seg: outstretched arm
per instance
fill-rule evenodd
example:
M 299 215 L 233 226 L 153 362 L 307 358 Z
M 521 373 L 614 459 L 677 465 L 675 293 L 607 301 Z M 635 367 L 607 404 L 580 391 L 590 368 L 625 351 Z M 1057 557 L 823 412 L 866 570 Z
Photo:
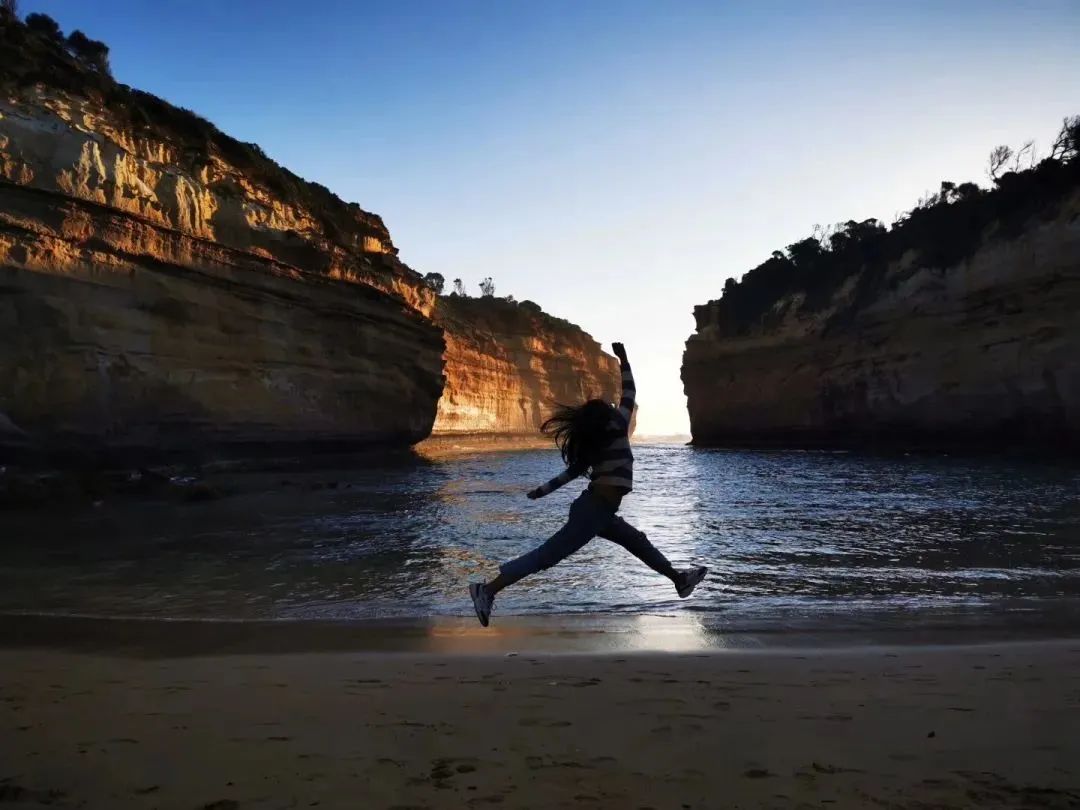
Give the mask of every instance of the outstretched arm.
M 545 483 L 527 493 L 527 497 L 531 499 L 536 499 L 544 496 L 552 492 L 583 474 L 586 468 L 580 465 L 573 467 L 569 467 L 561 473 Z
M 620 362 L 622 382 L 622 393 L 618 409 L 620 415 L 629 427 L 635 403 L 636 393 L 636 388 L 633 376 L 627 357 L 625 349 L 622 343 L 613 343 L 613 350 Z

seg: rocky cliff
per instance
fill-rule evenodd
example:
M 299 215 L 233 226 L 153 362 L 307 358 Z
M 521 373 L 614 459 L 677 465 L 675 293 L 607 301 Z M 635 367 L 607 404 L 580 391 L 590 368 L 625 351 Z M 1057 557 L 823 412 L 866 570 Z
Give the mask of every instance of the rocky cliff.
M 575 325 L 542 313 L 534 305 L 511 303 L 497 298 L 469 298 L 450 296 L 440 298 L 434 312 L 435 321 L 446 330 L 446 381 L 432 435 L 485 434 L 537 437 L 539 426 L 558 403 L 575 403 L 595 396 L 616 402 L 620 383 L 618 361 L 602 352 L 598 343 Z
M 253 146 L 234 141 L 194 115 L 119 84 L 70 53 L 56 34 L 36 32 L 0 13 L 0 332 L 0 444 L 61 453 L 117 454 L 285 444 L 348 446 L 415 442 L 429 433 L 442 387 L 442 335 L 428 317 L 435 298 L 417 274 L 402 264 L 380 219 L 281 169 Z
M 613 395 L 619 379 L 616 364 L 580 329 L 531 308 L 493 299 L 438 299 L 420 276 L 400 261 L 382 219 L 279 167 L 255 145 L 234 140 L 200 117 L 110 78 L 105 46 L 81 36 L 65 38 L 52 20 L 35 14 L 24 25 L 0 8 L 0 460 L 23 457 L 103 459 L 311 449 L 347 449 L 369 444 L 410 444 L 427 437 L 435 424 L 438 434 L 533 434 L 554 401 Z
M 698 328 L 686 343 L 682 372 L 695 445 L 756 444 L 848 446 L 882 442 L 906 445 L 1061 448 L 1080 445 L 1080 164 L 1067 148 L 1058 160 L 1044 162 L 1037 170 L 1003 177 L 992 192 L 950 184 L 890 232 L 871 221 L 845 224 L 826 246 L 806 240 L 775 256 L 737 284 L 729 280 L 724 297 L 694 310 Z

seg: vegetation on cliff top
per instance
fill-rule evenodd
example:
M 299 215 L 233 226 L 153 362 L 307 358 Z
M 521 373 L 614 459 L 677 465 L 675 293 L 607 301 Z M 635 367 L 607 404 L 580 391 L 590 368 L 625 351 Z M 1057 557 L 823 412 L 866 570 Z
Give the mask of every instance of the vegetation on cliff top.
M 514 296 L 496 297 L 494 280 L 489 276 L 479 282 L 481 297 L 472 297 L 467 294 L 462 279 L 456 278 L 451 292 L 445 295 L 445 277 L 439 273 L 427 273 L 422 280 L 438 297 L 440 311 L 444 317 L 471 315 L 500 318 L 505 322 L 515 321 L 523 325 L 541 323 L 552 329 L 581 330 L 578 326 L 566 320 L 544 312 L 539 305 L 530 300 L 517 301 Z
M 538 304 L 530 300 L 516 301 L 511 295 L 504 298 L 484 295 L 477 297 L 450 293 L 450 295 L 439 295 L 436 308 L 437 318 L 448 320 L 458 319 L 473 325 L 484 322 L 498 322 L 504 331 L 510 332 L 515 331 L 534 333 L 541 327 L 554 331 L 578 332 L 590 338 L 579 326 L 567 320 L 544 312 Z
M 321 184 L 304 180 L 268 157 L 257 144 L 242 142 L 222 133 L 214 124 L 190 111 L 173 105 L 152 94 L 118 83 L 109 72 L 108 47 L 77 30 L 66 38 L 57 23 L 45 14 L 29 14 L 24 23 L 7 5 L 0 5 L 0 90 L 9 91 L 40 84 L 53 89 L 88 97 L 109 111 L 123 126 L 176 145 L 194 163 L 206 162 L 213 153 L 280 198 L 298 204 L 319 221 L 329 239 L 341 243 L 349 232 L 374 236 L 389 246 L 389 237 L 381 218 L 360 208 L 356 203 L 346 203 Z
M 942 268 L 953 266 L 970 256 L 986 238 L 1013 238 L 1034 218 L 1052 218 L 1063 198 L 1080 184 L 1080 116 L 1065 119 L 1048 157 L 1036 163 L 1032 141 L 1015 151 L 1003 146 L 992 151 L 987 172 L 994 186 L 988 190 L 971 183 L 942 182 L 939 191 L 928 195 L 887 229 L 879 220 L 848 221 L 830 228 L 817 228 L 813 235 L 772 254 L 770 258 L 745 274 L 741 280 L 727 279 L 721 299 L 695 309 L 699 329 L 709 324 L 718 325 L 726 335 L 740 335 L 778 315 L 773 309 L 778 300 L 800 293 L 804 294 L 803 311 L 819 310 L 845 280 L 860 272 L 854 296 L 855 306 L 875 293 L 888 264 L 915 250 L 919 266 Z

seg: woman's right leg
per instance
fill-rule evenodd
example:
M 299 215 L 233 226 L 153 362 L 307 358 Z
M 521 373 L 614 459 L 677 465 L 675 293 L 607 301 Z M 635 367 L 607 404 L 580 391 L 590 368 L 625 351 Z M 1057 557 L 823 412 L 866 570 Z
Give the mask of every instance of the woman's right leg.
M 596 536 L 598 530 L 606 522 L 603 515 L 590 500 L 591 496 L 583 494 L 572 504 L 567 523 L 546 541 L 531 551 L 501 565 L 499 575 L 484 586 L 491 598 L 504 588 L 532 574 L 551 567 L 580 549 Z
M 570 513 L 565 525 L 533 550 L 499 566 L 499 576 L 484 585 L 484 590 L 493 597 L 504 588 L 530 575 L 561 562 L 595 537 L 611 522 L 611 511 L 607 504 L 586 490 L 570 506 Z
M 470 584 L 469 590 L 477 616 L 483 626 L 487 627 L 495 595 L 504 588 L 533 573 L 551 567 L 580 549 L 596 535 L 597 525 L 590 517 L 590 509 L 579 507 L 580 499 L 571 507 L 569 519 L 565 525 L 540 546 L 525 554 L 500 566 L 500 574 L 491 582 Z

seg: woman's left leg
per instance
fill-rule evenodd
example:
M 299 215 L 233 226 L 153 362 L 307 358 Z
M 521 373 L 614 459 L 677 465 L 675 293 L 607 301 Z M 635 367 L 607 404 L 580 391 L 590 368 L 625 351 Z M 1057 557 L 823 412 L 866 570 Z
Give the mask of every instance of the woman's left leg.
M 673 583 L 680 584 L 682 580 L 682 573 L 676 570 L 663 554 L 650 542 L 645 534 L 628 523 L 620 517 L 616 516 L 607 528 L 599 532 L 599 536 L 616 543 L 624 548 L 655 571 L 671 579 Z

